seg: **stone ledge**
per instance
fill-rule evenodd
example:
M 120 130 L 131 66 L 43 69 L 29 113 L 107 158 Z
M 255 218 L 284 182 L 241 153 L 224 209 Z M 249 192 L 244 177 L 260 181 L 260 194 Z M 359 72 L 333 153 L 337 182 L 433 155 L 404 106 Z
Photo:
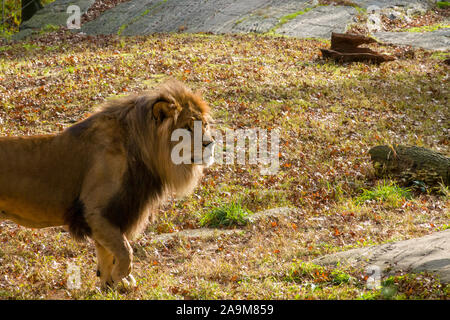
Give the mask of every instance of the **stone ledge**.
M 442 283 L 450 283 L 450 230 L 438 232 L 419 238 L 389 243 L 382 245 L 354 249 L 324 256 L 313 260 L 312 263 L 320 265 L 346 265 L 366 267 L 371 265 L 380 267 L 381 271 L 389 274 L 393 271 L 400 270 L 411 272 L 421 272 L 425 271 L 436 274 L 439 276 Z

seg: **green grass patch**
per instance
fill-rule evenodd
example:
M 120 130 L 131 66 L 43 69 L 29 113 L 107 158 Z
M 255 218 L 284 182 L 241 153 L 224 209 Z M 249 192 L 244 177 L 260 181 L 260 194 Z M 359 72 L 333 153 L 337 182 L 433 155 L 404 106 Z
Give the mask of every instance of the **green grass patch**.
M 120 36 L 125 29 L 130 25 L 136 22 L 140 19 L 156 9 L 168 0 L 164 0 L 161 2 L 157 3 L 150 8 L 145 10 L 138 16 L 134 18 L 128 23 L 121 25 L 116 34 Z
M 450 52 L 446 52 L 436 51 L 438 52 L 434 52 L 431 56 L 431 58 L 433 58 L 441 60 L 445 60 L 449 58 L 450 58 Z
M 251 213 L 250 211 L 242 207 L 240 203 L 230 203 L 214 208 L 206 213 L 200 220 L 200 225 L 204 227 L 222 227 L 243 226 L 249 223 L 249 216 Z
M 314 8 L 306 8 L 303 10 L 301 10 L 284 16 L 280 18 L 278 24 L 271 29 L 269 30 L 268 34 L 275 34 L 275 31 L 283 25 L 292 20 L 296 18 L 297 16 L 302 15 L 313 9 Z
M 357 205 L 365 203 L 367 201 L 376 201 L 386 203 L 394 207 L 401 205 L 406 199 L 411 199 L 411 194 L 410 189 L 401 187 L 394 184 L 383 181 L 382 183 L 377 186 L 372 190 L 363 189 L 362 194 L 355 198 L 355 202 Z
M 311 8 L 306 8 L 306 9 L 295 12 L 282 17 L 280 20 L 280 25 L 282 25 L 286 23 L 300 15 L 302 15 L 306 13 L 311 10 L 313 9 Z
M 291 265 L 291 267 L 286 274 L 284 281 L 301 283 L 307 281 L 309 281 L 317 284 L 330 285 L 339 285 L 348 284 L 352 280 L 352 276 L 342 270 L 338 269 L 330 270 L 322 266 L 307 262 L 294 261 Z
M 299 262 L 295 261 L 291 264 L 291 268 L 288 271 L 285 277 L 286 281 L 298 282 L 302 282 L 306 280 L 315 281 L 321 277 L 326 277 L 326 273 L 325 269 L 321 266 L 308 262 Z
M 43 26 L 39 32 L 40 35 L 47 33 L 54 32 L 54 31 L 58 31 L 60 28 L 59 26 L 51 24 L 46 24 L 44 27 Z
M 437 3 L 436 1 L 436 6 L 441 9 L 443 9 L 450 8 L 450 2 L 446 1 L 438 1 Z
M 244 17 L 238 20 L 234 23 L 235 26 L 240 24 L 246 20 L 248 19 L 248 17 Z
M 407 32 L 419 33 L 426 32 L 430 32 L 435 31 L 441 29 L 450 28 L 450 25 L 441 23 L 432 25 L 428 26 L 414 27 L 404 30 Z
M 351 279 L 351 276 L 345 272 L 337 269 L 335 270 L 333 270 L 330 274 L 332 281 L 333 284 L 338 285 L 342 284 L 349 283 Z

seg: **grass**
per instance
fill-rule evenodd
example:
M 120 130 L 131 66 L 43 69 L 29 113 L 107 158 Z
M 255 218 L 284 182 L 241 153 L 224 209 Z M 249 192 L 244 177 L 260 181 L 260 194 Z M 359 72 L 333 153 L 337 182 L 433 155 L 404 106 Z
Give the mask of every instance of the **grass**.
M 398 207 L 402 204 L 408 199 L 411 199 L 411 193 L 409 189 L 400 187 L 394 184 L 384 181 L 378 185 L 372 190 L 368 190 L 364 189 L 361 195 L 357 196 L 355 199 L 356 204 L 360 204 L 364 203 L 368 201 L 376 201 L 380 202 L 385 203 L 393 207 Z
M 283 16 L 280 20 L 279 22 L 281 26 L 282 25 L 290 21 L 291 20 L 295 19 L 297 16 L 302 15 L 306 13 L 311 10 L 313 9 L 311 8 L 304 8 L 306 9 L 302 10 Z
M 159 2 L 154 5 L 148 9 L 145 10 L 139 15 L 130 20 L 130 22 L 126 23 L 121 25 L 117 32 L 117 35 L 120 36 L 125 29 L 128 28 L 131 24 L 135 23 L 141 19 L 143 17 L 144 17 L 155 10 L 159 7 L 164 3 L 167 1 L 165 0 L 161 1 L 163 2 Z
M 437 23 L 439 24 L 427 25 L 429 26 L 414 27 L 404 30 L 407 32 L 420 33 L 424 32 L 428 32 L 437 31 L 435 30 L 450 28 L 450 25 L 441 23 Z
M 450 52 L 443 52 L 437 51 L 439 52 L 434 52 L 432 55 L 432 57 L 440 60 L 445 60 L 449 58 L 450 58 Z
M 156 219 L 132 245 L 135 252 L 133 271 L 140 288 L 131 292 L 98 292 L 97 286 L 95 249 L 91 242 L 77 243 L 61 228 L 36 230 L 20 227 L 10 222 L 0 222 L 0 296 L 5 299 L 349 299 L 385 299 L 380 290 L 370 290 L 365 287 L 364 270 L 342 267 L 319 267 L 310 262 L 320 256 L 345 250 L 418 237 L 449 228 L 448 198 L 428 193 L 408 192 L 388 181 L 376 181 L 367 150 L 376 145 L 397 143 L 422 146 L 449 154 L 448 132 L 444 124 L 448 117 L 448 68 L 429 51 L 415 50 L 414 58 L 397 60 L 379 65 L 358 63 L 342 64 L 321 60 L 319 49 L 330 45 L 320 41 L 256 35 L 156 34 L 143 37 L 87 37 L 81 34 L 75 36 L 61 30 L 47 33 L 34 40 L 0 45 L 0 131 L 3 136 L 42 134 L 59 131 L 84 118 L 109 98 L 146 90 L 171 77 L 184 81 L 195 90 L 201 90 L 211 107 L 217 130 L 244 128 L 278 129 L 280 133 L 280 171 L 273 176 L 262 175 L 258 165 L 214 165 L 207 169 L 194 194 L 181 200 L 172 199 L 156 211 Z M 215 217 L 219 221 L 246 221 L 246 211 L 253 212 L 282 206 L 296 209 L 290 215 L 249 221 L 240 227 L 243 232 L 215 236 L 207 239 L 175 237 L 163 243 L 153 242 L 155 234 L 200 228 L 203 216 Z M 449 299 L 448 287 L 441 284 L 436 276 L 399 273 L 382 274 L 382 282 L 393 275 L 397 291 L 392 299 Z M 67 267 L 70 262 L 81 267 L 82 288 L 77 291 L 67 290 Z M 375 48 L 394 55 L 396 48 L 388 46 Z
M 303 282 L 307 279 L 316 283 L 320 282 L 324 282 L 329 280 L 328 274 L 325 268 L 321 266 L 310 263 L 304 262 L 300 262 L 294 261 L 291 267 L 288 271 L 285 279 L 288 281 L 299 282 Z
M 302 15 L 308 12 L 314 8 L 307 8 L 304 9 L 284 16 L 280 18 L 278 23 L 271 29 L 268 32 L 269 35 L 274 35 L 276 32 L 276 30 L 288 22 L 296 18 L 297 16 Z
M 437 3 L 436 1 L 436 6 L 441 9 L 445 9 L 450 7 L 450 2 L 446 1 L 438 1 Z
M 431 283 L 427 283 L 426 275 L 422 273 L 423 274 L 401 274 L 387 277 L 386 279 L 382 281 L 381 288 L 379 289 L 363 295 L 363 299 L 405 300 L 410 299 L 419 300 L 424 298 L 430 294 L 433 295 L 439 292 L 441 292 L 448 297 L 450 294 L 450 285 L 442 288 L 439 284 Z
M 200 225 L 206 227 L 216 227 L 214 228 L 222 227 L 243 226 L 249 224 L 249 211 L 245 209 L 238 203 L 232 203 L 213 208 L 204 215 L 200 220 Z
M 46 24 L 39 32 L 41 35 L 45 33 L 56 31 L 59 29 L 60 29 L 60 27 L 55 25 L 50 24 Z

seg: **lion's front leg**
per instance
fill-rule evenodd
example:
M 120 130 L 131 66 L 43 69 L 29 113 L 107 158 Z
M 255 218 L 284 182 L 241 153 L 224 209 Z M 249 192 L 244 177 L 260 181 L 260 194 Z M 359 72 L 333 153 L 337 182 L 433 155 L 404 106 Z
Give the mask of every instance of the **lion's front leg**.
M 125 287 L 136 286 L 136 282 L 131 274 L 132 268 L 133 251 L 126 237 L 121 233 L 119 229 L 113 226 L 105 219 L 101 222 L 96 224 L 102 226 L 102 228 L 93 228 L 92 233 L 92 238 L 95 240 L 97 252 L 98 266 L 102 288 L 108 287 L 114 287 L 120 283 L 124 285 Z
M 111 274 L 114 264 L 114 256 L 99 243 L 100 242 L 95 241 L 97 257 L 97 275 L 100 279 L 101 285 L 102 288 L 111 287 L 113 286 L 113 282 Z
M 130 276 L 132 265 L 133 251 L 127 239 L 118 226 L 112 223 L 102 214 L 104 209 L 120 189 L 123 181 L 123 177 L 126 167 L 126 157 L 120 153 L 106 152 L 98 157 L 96 164 L 92 166 L 87 177 L 83 183 L 80 199 L 84 207 L 84 217 L 91 230 L 91 238 L 95 240 L 98 258 L 98 263 L 101 282 L 103 287 L 110 286 L 115 286 L 120 283 L 127 285 L 135 285 L 134 277 Z

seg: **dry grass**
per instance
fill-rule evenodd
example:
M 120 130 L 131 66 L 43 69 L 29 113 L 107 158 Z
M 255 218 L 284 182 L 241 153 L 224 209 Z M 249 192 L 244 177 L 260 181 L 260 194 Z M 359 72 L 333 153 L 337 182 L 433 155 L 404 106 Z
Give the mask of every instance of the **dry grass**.
M 210 102 L 215 118 L 221 120 L 218 129 L 252 127 L 277 128 L 281 131 L 280 172 L 274 176 L 262 176 L 257 166 L 213 165 L 194 194 L 183 201 L 171 201 L 159 211 L 158 220 L 133 244 L 136 256 L 135 273 L 140 288 L 131 292 L 100 292 L 96 287 L 94 247 L 88 243 L 75 243 L 62 229 L 30 230 L 5 221 L 0 224 L 0 297 L 16 299 L 171 299 L 189 298 L 200 299 L 335 299 L 386 298 L 381 292 L 366 289 L 362 270 L 338 270 L 324 269 L 315 275 L 315 267 L 301 264 L 318 256 L 350 248 L 418 237 L 449 227 L 448 197 L 417 193 L 393 203 L 384 201 L 355 201 L 365 189 L 372 190 L 376 185 L 367 150 L 374 145 L 394 142 L 423 146 L 448 154 L 449 150 L 448 67 L 426 51 L 416 51 L 413 59 L 403 59 L 379 65 L 343 64 L 321 60 L 319 48 L 328 46 L 320 41 L 260 36 L 168 35 L 128 38 L 70 35 L 61 32 L 47 34 L 39 40 L 2 46 L 0 50 L 0 114 L 2 135 L 34 134 L 58 131 L 83 118 L 105 99 L 151 87 L 171 75 L 205 92 L 205 99 Z M 205 240 L 178 238 L 163 244 L 152 243 L 152 235 L 159 233 L 199 227 L 201 219 L 208 210 L 224 203 L 238 203 L 252 212 L 279 206 L 296 207 L 296 214 L 276 220 L 268 219 L 246 225 L 242 234 L 214 237 Z M 449 291 L 430 275 L 396 278 L 389 283 L 397 286 L 398 291 L 394 298 L 448 298 Z M 81 266 L 82 288 L 76 292 L 66 288 L 68 262 Z M 395 48 L 376 48 L 393 53 Z M 431 285 L 423 290 L 422 280 Z

